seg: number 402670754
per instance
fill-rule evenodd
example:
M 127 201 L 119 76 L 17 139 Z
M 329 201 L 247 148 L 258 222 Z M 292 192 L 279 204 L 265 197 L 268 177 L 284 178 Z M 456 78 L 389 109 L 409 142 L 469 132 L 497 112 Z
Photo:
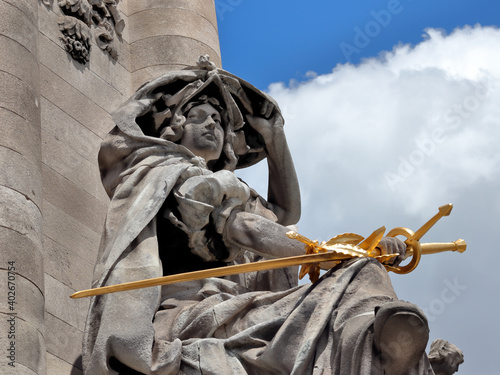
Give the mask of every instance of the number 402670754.
M 15 292 L 16 286 L 15 279 L 16 281 L 16 274 L 14 271 L 16 270 L 15 263 L 14 261 L 9 261 L 8 264 L 8 269 L 7 267 L 8 273 L 7 277 L 8 279 L 8 303 L 10 312 L 15 310 L 16 296 Z

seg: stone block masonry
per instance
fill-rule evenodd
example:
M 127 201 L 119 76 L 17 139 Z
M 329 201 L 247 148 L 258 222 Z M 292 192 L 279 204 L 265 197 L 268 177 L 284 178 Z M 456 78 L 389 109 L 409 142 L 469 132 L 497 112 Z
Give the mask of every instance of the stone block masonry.
M 201 54 L 208 54 L 217 66 L 221 64 L 214 0 L 119 0 L 102 2 L 76 1 L 74 9 L 64 1 L 46 0 L 0 0 L 0 177 L 0 348 L 0 374 L 68 375 L 81 373 L 81 345 L 88 301 L 69 300 L 69 294 L 90 286 L 108 200 L 100 181 L 97 158 L 100 142 L 112 127 L 111 113 L 141 84 L 169 70 L 194 65 Z M 72 36 L 71 29 L 82 30 L 88 37 L 88 54 L 70 49 L 84 41 Z

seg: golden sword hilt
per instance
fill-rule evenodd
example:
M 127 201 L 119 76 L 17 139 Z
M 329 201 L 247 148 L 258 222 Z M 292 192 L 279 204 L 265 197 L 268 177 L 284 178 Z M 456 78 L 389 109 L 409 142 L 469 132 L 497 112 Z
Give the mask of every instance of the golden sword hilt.
M 394 261 L 399 254 L 382 254 L 381 248 L 378 246 L 385 233 L 386 227 L 379 228 L 366 238 L 352 233 L 345 233 L 334 237 L 326 242 L 313 241 L 295 232 L 288 232 L 287 236 L 297 240 L 305 244 L 306 254 L 324 253 L 330 251 L 340 255 L 347 254 L 351 257 L 371 257 L 376 259 L 385 266 L 386 270 L 401 274 L 405 274 L 414 270 L 418 265 L 422 254 L 433 254 L 448 251 L 457 251 L 461 253 L 466 250 L 466 242 L 461 239 L 454 242 L 444 243 L 427 243 L 421 244 L 420 240 L 425 233 L 441 218 L 450 214 L 453 207 L 451 203 L 439 207 L 439 212 L 428 221 L 419 229 L 415 232 L 407 228 L 399 227 L 392 229 L 387 235 L 387 237 L 395 237 L 400 235 L 406 237 L 406 252 L 403 260 L 411 257 L 410 262 L 404 266 L 391 266 L 389 263 Z M 304 264 L 301 268 L 299 275 L 300 279 L 308 273 L 313 283 L 319 278 L 320 270 L 320 263 L 314 264 Z M 335 260 L 332 256 L 331 262 L 327 263 L 327 267 L 333 267 L 334 264 L 346 259 L 341 257 Z
M 385 266 L 387 270 L 400 274 L 405 274 L 414 270 L 418 266 L 422 254 L 433 254 L 448 251 L 456 251 L 463 253 L 466 249 L 466 243 L 462 238 L 454 242 L 444 243 L 429 243 L 421 244 L 419 241 L 426 232 L 440 219 L 445 216 L 449 216 L 453 207 L 452 203 L 439 207 L 439 212 L 434 216 L 419 229 L 415 232 L 407 228 L 399 227 L 392 229 L 387 235 L 387 237 L 394 237 L 401 235 L 407 238 L 405 242 L 407 248 L 406 257 L 404 258 L 412 257 L 411 261 L 405 266 L 397 266 L 397 267 L 386 265 Z

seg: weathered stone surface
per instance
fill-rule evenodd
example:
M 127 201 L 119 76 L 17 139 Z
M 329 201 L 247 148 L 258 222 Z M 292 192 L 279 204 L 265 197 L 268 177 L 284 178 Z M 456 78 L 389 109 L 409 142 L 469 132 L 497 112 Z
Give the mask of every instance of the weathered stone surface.
M 15 373 L 38 374 L 45 374 L 45 347 L 42 334 L 44 325 L 43 270 L 41 235 L 42 223 L 40 124 L 39 95 L 39 72 L 37 59 L 38 11 L 38 2 L 27 0 L 2 0 L 0 4 L 0 89 L 0 174 L 0 241 L 1 253 L 0 288 L 6 292 L 0 303 L 1 319 L 0 328 L 2 333 L 10 332 L 6 324 L 14 329 L 11 339 L 0 333 L 0 346 L 6 351 L 11 346 L 15 346 Z M 2 374 L 12 368 L 5 364 L 6 356 L 2 355 L 0 366 Z M 8 298 L 15 298 L 15 304 L 8 305 L 7 292 L 12 293 Z M 9 274 L 8 265 L 15 268 L 15 274 Z M 6 317 L 6 312 L 13 313 L 17 315 Z
M 69 296 L 76 291 L 62 283 L 51 276 L 46 274 L 45 277 L 45 285 L 46 291 L 45 296 L 46 312 L 74 327 L 83 332 L 85 325 L 85 319 L 89 303 L 89 299 L 70 299 Z
M 40 9 L 39 15 L 38 26 L 39 33 L 43 34 L 46 37 L 59 44 L 61 35 L 59 28 L 57 27 L 57 23 L 58 19 L 64 15 L 59 6 L 55 6 L 48 10 Z M 61 46 L 62 49 L 62 43 Z
M 174 70 L 179 70 L 184 68 L 189 65 L 171 64 L 161 64 L 159 65 L 151 66 L 143 68 L 138 70 L 133 73 L 133 81 L 131 85 L 132 89 L 136 90 L 142 85 L 146 82 L 150 81 L 150 80 L 160 76 L 166 72 Z
M 38 14 L 38 3 L 31 0 L 2 0 L 5 2 L 17 8 L 24 14 L 25 14 L 28 19 L 36 26 L 36 22 Z
M 81 290 L 90 288 L 92 279 L 92 272 L 94 264 L 86 259 L 82 258 L 73 252 L 73 249 L 68 249 L 54 241 L 45 235 L 43 238 L 44 256 L 44 271 L 55 279 L 58 280 L 73 290 Z
M 82 370 L 78 368 L 73 366 L 73 364 L 70 364 L 54 355 L 50 353 L 47 353 L 47 373 L 57 375 L 83 375 Z
M 217 52 L 205 44 L 193 39 L 177 36 L 157 36 L 138 41 L 130 44 L 131 50 L 131 66 L 132 72 L 150 66 L 166 64 L 186 64 L 190 65 L 197 60 L 200 55 L 208 54 L 216 65 L 220 67 L 220 62 Z
M 0 146 L 0 169 L 2 172 L 0 175 L 0 185 L 6 187 L 10 188 L 18 192 L 34 202 L 41 212 L 42 196 L 41 198 L 42 185 L 40 169 L 40 166 L 32 163 L 21 154 L 10 149 Z
M 15 262 L 16 271 L 24 278 L 29 280 L 43 292 L 44 280 L 43 270 L 41 266 L 43 264 L 42 249 L 42 245 L 41 241 L 35 243 L 26 236 L 8 228 L 0 226 L 0 238 L 2 261 L 6 262 L 11 260 Z M 1 264 L 0 268 L 7 269 L 6 264 Z
M 2 368 L 2 375 L 40 375 L 35 372 L 27 367 L 19 363 L 17 363 L 15 367 L 13 367 L 6 365 Z
M 92 53 L 89 68 L 91 70 L 125 97 L 131 93 L 130 88 L 130 50 L 128 42 L 119 43 L 118 40 L 115 44 L 119 56 L 118 60 L 113 60 L 105 53 Z
M 167 8 L 175 8 L 182 9 L 193 12 L 207 18 L 215 27 L 217 24 L 215 9 L 213 0 L 192 0 L 188 1 L 178 0 L 145 0 L 143 1 L 131 1 L 128 5 L 128 13 L 129 17 L 139 12 L 150 9 Z
M 46 67 L 40 64 L 41 88 L 41 95 L 58 107 L 101 138 L 102 138 L 112 129 L 113 125 L 110 114 L 92 100 L 83 94 Z
M 31 124 L 35 125 L 40 123 L 40 115 L 38 97 L 37 92 L 25 82 L 19 80 L 19 78 L 6 72 L 0 71 L 0 82 L 3 82 L 0 86 L 0 103 L 2 103 L 2 107 L 15 113 L 27 120 Z
M 41 111 L 42 121 L 44 125 L 44 130 L 51 135 L 68 146 L 76 153 L 92 163 L 96 162 L 101 140 L 101 138 L 93 132 L 85 127 L 56 105 L 42 97 L 40 101 L 41 103 Z
M 81 67 L 75 62 L 67 57 L 65 52 L 60 46 L 44 36 L 42 34 L 39 39 L 39 59 L 40 63 L 48 67 L 55 73 L 89 98 L 90 98 L 105 110 L 109 112 L 115 109 L 124 99 L 124 95 L 114 88 L 100 77 L 90 70 Z
M 102 229 L 107 208 L 107 202 L 101 202 L 96 198 L 83 190 L 81 188 L 50 168 L 44 165 L 43 170 L 43 195 L 44 199 L 51 203 L 81 223 L 95 232 L 100 233 Z
M 160 8 L 142 11 L 131 16 L 129 21 L 131 29 L 135 31 L 131 36 L 130 44 L 143 39 L 161 35 L 171 35 L 175 36 L 182 35 L 182 36 L 195 39 L 210 46 L 212 49 L 217 50 L 219 45 L 218 34 L 217 29 L 205 18 L 195 13 L 175 8 Z
M 20 234 L 25 236 L 31 241 L 38 244 L 40 241 L 42 217 L 39 209 L 34 203 L 23 195 L 11 189 L 1 186 L 0 187 L 0 200 L 2 203 L 0 206 L 0 225 L 6 228 L 10 228 Z
M 83 332 L 61 320 L 47 312 L 45 321 L 47 353 L 55 356 L 61 359 L 67 363 L 75 364 L 75 367 L 81 369 L 81 348 L 80 344 L 83 339 Z
M 3 35 L 17 42 L 26 48 L 31 53 L 36 56 L 37 50 L 37 41 L 34 35 L 37 35 L 37 25 L 36 18 L 31 18 L 19 8 L 2 0 L 0 3 L 0 18 L 2 21 L 0 24 L 0 35 Z
M 44 339 L 42 333 L 36 328 L 27 322 L 20 318 L 14 318 L 3 313 L 0 313 L 0 328 L 1 332 L 9 332 L 11 322 L 7 319 L 13 319 L 13 326 L 15 329 L 15 337 L 13 340 L 3 335 L 0 338 L 0 344 L 5 353 L 13 341 L 15 349 L 15 364 L 19 371 L 14 374 L 23 374 L 22 369 L 24 367 L 30 370 L 24 373 L 31 374 L 31 371 L 37 374 L 42 375 L 46 374 L 45 349 Z M 6 364 L 7 358 L 2 354 L 1 365 L 3 375 L 4 368 L 7 368 Z M 6 346 L 8 341 L 9 346 Z
M 43 163 L 80 187 L 92 196 L 104 199 L 105 196 L 102 187 L 100 186 L 100 175 L 95 163 L 90 162 L 86 159 L 79 155 L 74 153 L 70 147 L 50 134 L 42 130 L 42 157 Z
M 9 287 L 13 288 L 15 303 L 13 306 L 8 304 L 9 300 L 5 297 L 0 299 L 0 311 L 5 312 L 16 312 L 16 318 L 25 321 L 43 333 L 44 321 L 44 298 L 42 292 L 39 287 L 21 275 L 7 270 L 8 261 L 14 261 L 14 259 L 6 258 L 2 257 L 2 262 L 0 272 L 0 290 L 7 292 L 10 291 Z M 22 260 L 18 260 L 13 263 L 16 271 L 21 270 Z
M 39 127 L 30 123 L 24 118 L 15 113 L 0 107 L 0 122 L 3 126 L 0 126 L 0 145 L 10 149 L 20 154 L 31 163 L 41 167 L 41 160 L 40 135 L 41 131 Z
M 91 230 L 47 201 L 44 201 L 43 205 L 44 211 L 44 234 L 51 239 L 76 255 L 94 264 L 96 257 L 100 239 L 100 235 Z
M 0 51 L 2 51 L 2 57 L 0 60 L 0 71 L 8 72 L 27 84 L 28 86 L 34 88 L 38 93 L 39 84 L 38 63 L 36 57 L 22 45 L 12 39 L 0 37 Z

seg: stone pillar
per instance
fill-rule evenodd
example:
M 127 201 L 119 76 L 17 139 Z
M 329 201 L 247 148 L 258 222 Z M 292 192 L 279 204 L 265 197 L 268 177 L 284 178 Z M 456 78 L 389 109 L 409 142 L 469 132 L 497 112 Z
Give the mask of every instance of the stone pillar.
M 0 187 L 0 369 L 1 374 L 45 374 L 44 305 L 43 269 L 41 236 L 42 228 L 41 144 L 40 113 L 39 67 L 37 58 L 38 30 L 38 2 L 31 0 L 0 0 L 0 83 Z
M 214 0 L 142 0 L 128 2 L 130 55 L 130 65 L 132 77 L 132 87 L 134 91 L 143 83 L 168 71 L 194 65 L 201 54 L 208 54 L 210 58 L 217 66 L 221 68 L 221 63 L 217 23 Z

